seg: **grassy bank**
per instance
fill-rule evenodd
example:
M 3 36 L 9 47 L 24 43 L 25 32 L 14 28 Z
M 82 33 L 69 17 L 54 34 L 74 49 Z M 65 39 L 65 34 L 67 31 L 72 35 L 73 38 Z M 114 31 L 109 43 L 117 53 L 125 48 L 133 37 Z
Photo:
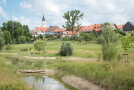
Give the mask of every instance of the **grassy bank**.
M 49 67 L 55 67 L 60 71 L 58 72 L 62 74 L 60 75 L 65 75 L 67 74 L 74 75 L 84 78 L 89 81 L 101 86 L 109 90 L 133 90 L 134 88 L 134 76 L 133 78 L 134 72 L 133 73 L 134 67 L 134 63 L 131 63 L 128 65 L 127 66 L 123 64 L 120 62 L 80 62 L 70 61 L 66 61 L 58 60 L 60 61 L 53 62 L 51 61 L 47 62 L 49 65 Z
M 14 67 L 9 66 L 10 62 L 10 60 L 5 58 L 1 56 L 0 57 L 0 90 L 29 90 L 28 86 L 26 85 L 25 84 L 22 80 L 20 75 L 16 74 L 16 71 L 12 68 Z

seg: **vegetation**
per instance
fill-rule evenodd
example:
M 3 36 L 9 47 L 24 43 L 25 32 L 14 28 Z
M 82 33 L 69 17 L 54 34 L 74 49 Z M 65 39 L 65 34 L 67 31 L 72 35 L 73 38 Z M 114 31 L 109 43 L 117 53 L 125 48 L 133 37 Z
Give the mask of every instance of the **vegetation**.
M 4 36 L 5 44 L 11 44 L 12 42 L 11 35 L 9 31 L 4 31 L 3 34 L 4 32 Z
M 82 33 L 81 32 L 80 37 L 82 37 L 83 40 L 87 43 L 87 42 L 92 40 L 93 38 L 93 34 L 91 33 Z
M 44 53 L 46 45 L 46 41 L 42 40 L 38 40 L 33 43 L 35 44 L 33 44 L 35 49 L 39 51 L 40 54 L 42 50 L 43 52 Z
M 127 37 L 122 37 L 121 39 L 122 47 L 125 52 L 125 54 L 128 49 L 129 48 L 131 48 L 131 40 Z
M 22 25 L 21 23 L 13 21 L 7 21 L 9 22 L 4 22 L 2 28 L 1 28 L 3 32 L 6 32 L 3 34 L 6 34 L 5 37 L 6 44 L 11 43 L 11 42 L 12 39 L 12 43 L 22 43 L 24 42 L 20 42 L 20 38 L 21 40 L 23 36 L 23 41 L 25 36 L 27 43 L 29 39 L 27 39 L 32 37 L 33 36 L 29 33 L 29 29 L 27 25 Z M 8 35 L 12 35 L 11 36 L 11 40 L 10 40 L 10 36 L 8 37 L 7 38 L 7 33 Z M 10 31 L 10 34 L 9 33 Z
M 64 19 L 68 20 L 66 21 L 66 25 L 64 26 L 67 30 L 72 31 L 72 35 L 74 35 L 74 31 L 79 31 L 81 26 L 81 24 L 79 24 L 79 20 L 83 18 L 83 13 L 82 13 L 78 10 L 73 10 L 65 12 L 63 18 L 64 16 Z
M 109 23 L 105 23 L 103 27 L 101 38 L 102 52 L 104 61 L 105 60 L 110 60 L 110 61 L 115 58 L 115 57 L 117 54 L 117 43 L 118 39 L 119 39 L 117 35 L 114 31 L 110 26 L 110 25 L 107 24 Z
M 70 42 L 63 42 L 61 46 L 60 52 L 59 52 L 61 56 L 71 56 L 73 52 L 73 48 Z
M 2 32 L 0 28 L 0 50 L 1 50 L 5 43 L 3 32 Z

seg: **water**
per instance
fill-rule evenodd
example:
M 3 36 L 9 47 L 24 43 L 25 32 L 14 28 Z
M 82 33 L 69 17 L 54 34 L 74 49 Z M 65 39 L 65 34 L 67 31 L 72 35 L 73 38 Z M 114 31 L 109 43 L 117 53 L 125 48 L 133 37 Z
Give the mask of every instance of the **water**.
M 68 85 L 63 82 L 61 81 L 63 80 L 58 79 L 60 78 L 46 76 L 42 75 L 35 75 L 37 76 L 33 75 L 35 76 L 31 75 L 29 76 L 25 76 L 24 79 L 24 83 L 25 81 L 27 85 L 28 84 L 30 88 L 34 88 L 36 90 L 74 90 L 76 89 Z

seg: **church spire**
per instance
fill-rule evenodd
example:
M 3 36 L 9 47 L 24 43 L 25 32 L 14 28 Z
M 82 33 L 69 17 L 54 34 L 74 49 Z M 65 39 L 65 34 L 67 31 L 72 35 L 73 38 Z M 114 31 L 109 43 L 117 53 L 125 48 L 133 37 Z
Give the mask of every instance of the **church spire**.
M 45 18 L 43 13 L 43 16 L 42 21 L 45 21 Z
M 43 13 L 42 23 L 42 27 L 45 27 L 45 18 Z

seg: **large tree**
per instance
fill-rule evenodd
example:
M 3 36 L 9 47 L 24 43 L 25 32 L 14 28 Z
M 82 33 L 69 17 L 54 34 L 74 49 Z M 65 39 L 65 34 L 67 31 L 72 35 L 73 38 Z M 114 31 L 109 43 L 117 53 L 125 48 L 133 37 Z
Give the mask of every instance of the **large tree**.
M 11 35 L 9 31 L 3 31 L 4 34 L 5 44 L 11 44 L 12 42 Z
M 1 27 L 2 31 L 9 31 L 11 35 L 12 41 L 17 43 L 19 42 L 17 42 L 19 37 L 24 36 L 27 38 L 31 38 L 31 36 L 29 32 L 29 29 L 27 25 L 22 25 L 21 23 L 14 21 L 7 21 L 9 22 L 4 22 L 2 28 Z
M 1 30 L 0 28 L 0 51 L 5 43 L 4 36 L 4 35 L 2 31 Z
M 66 25 L 64 26 L 67 30 L 72 31 L 72 35 L 73 35 L 75 30 L 78 31 L 80 30 L 81 24 L 80 25 L 79 20 L 83 18 L 83 13 L 82 13 L 78 10 L 73 10 L 65 12 L 63 17 L 64 17 L 65 20 L 66 18 Z

